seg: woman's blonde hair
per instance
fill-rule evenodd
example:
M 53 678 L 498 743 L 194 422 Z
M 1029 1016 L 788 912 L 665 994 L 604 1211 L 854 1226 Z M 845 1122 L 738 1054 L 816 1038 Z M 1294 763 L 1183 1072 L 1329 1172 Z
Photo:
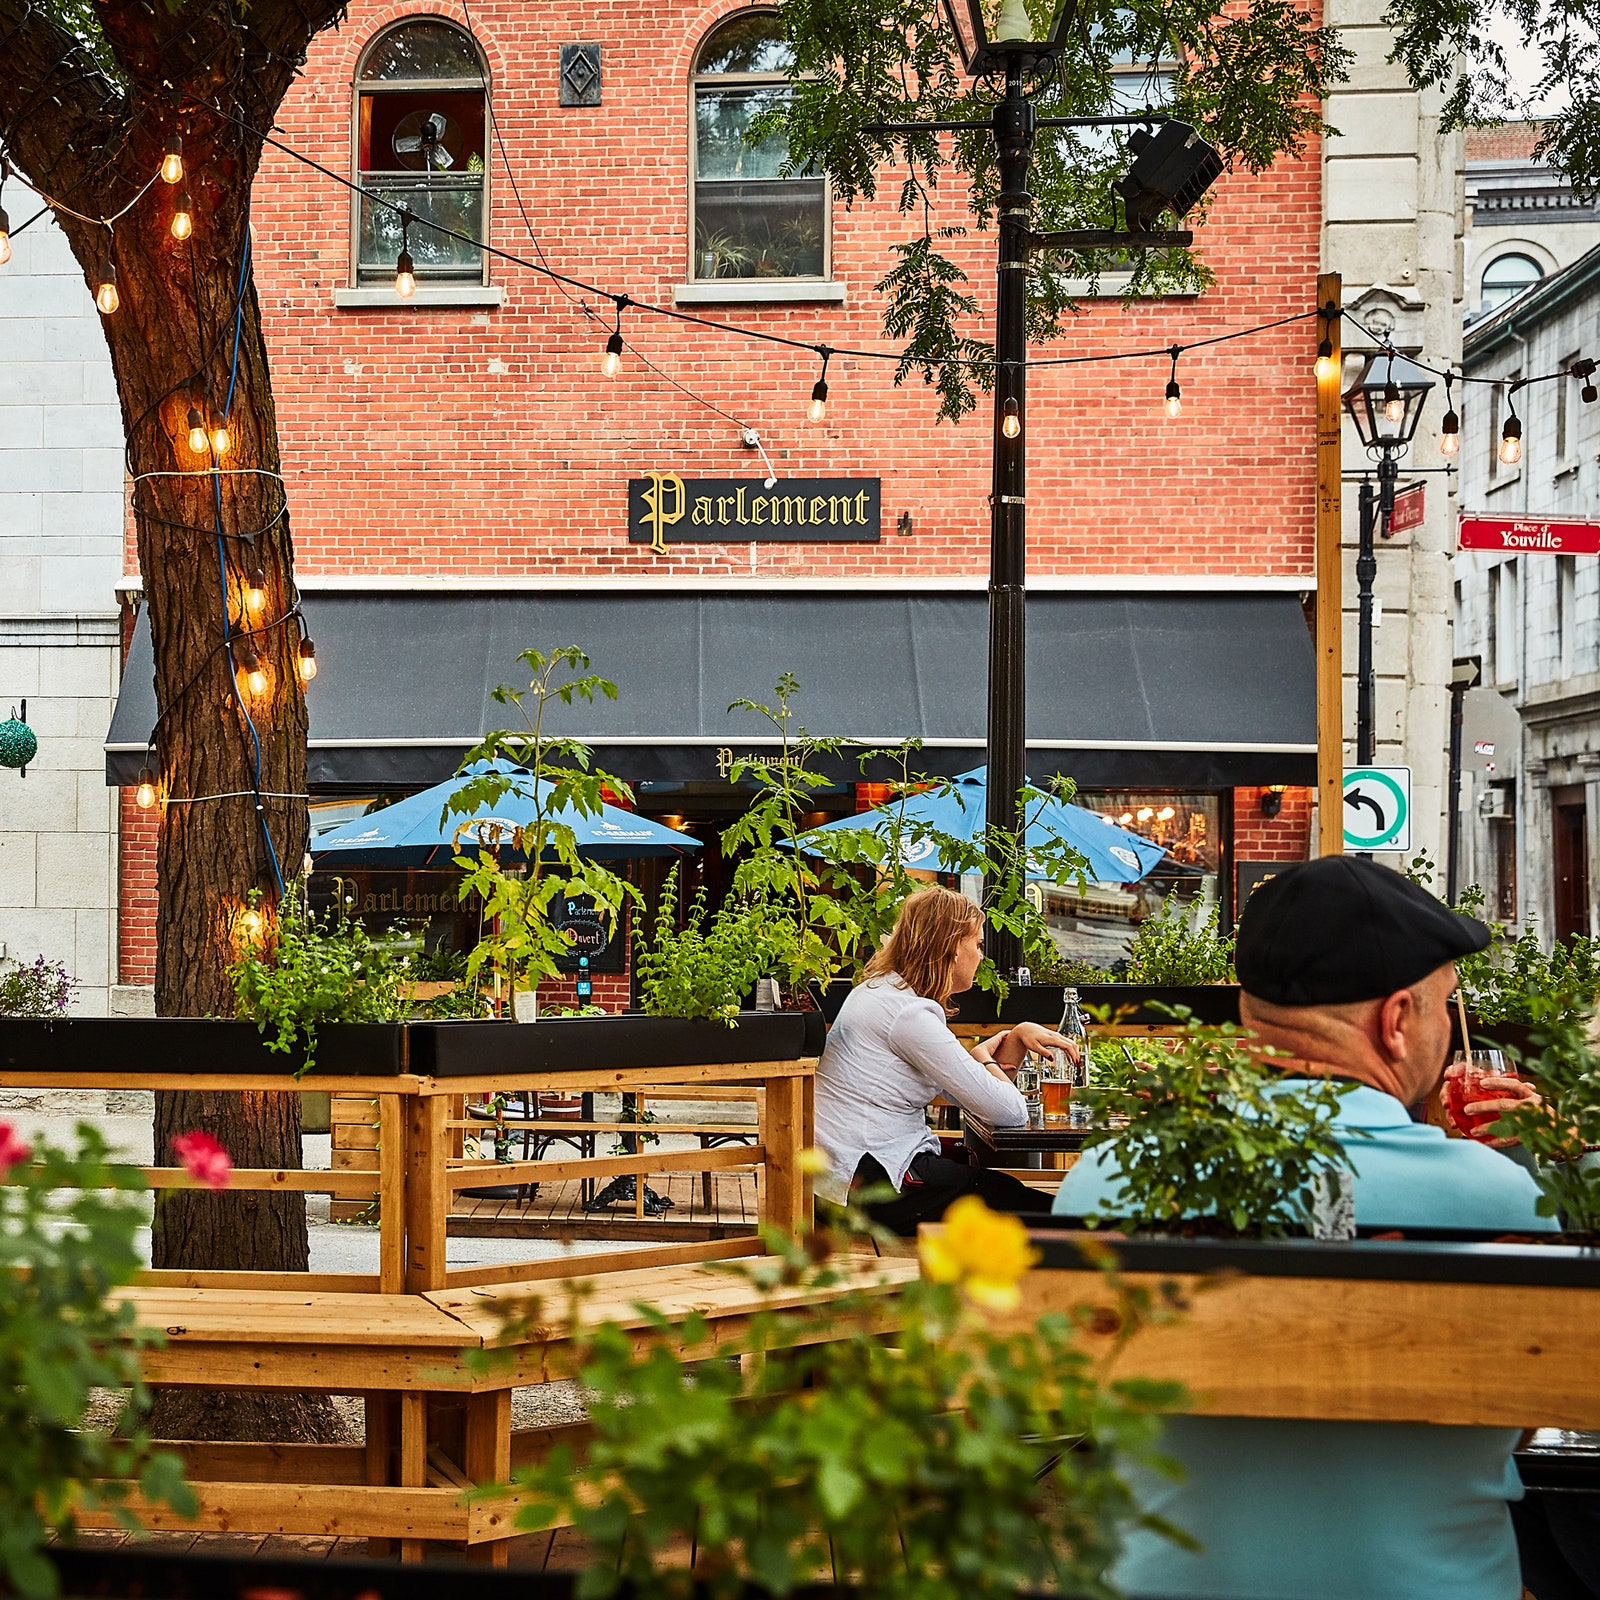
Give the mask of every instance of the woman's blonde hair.
M 981 910 L 958 893 L 937 885 L 914 891 L 903 904 L 890 935 L 864 968 L 865 980 L 894 972 L 916 994 L 936 1001 L 947 1008 L 952 993 L 958 946 L 982 920 Z

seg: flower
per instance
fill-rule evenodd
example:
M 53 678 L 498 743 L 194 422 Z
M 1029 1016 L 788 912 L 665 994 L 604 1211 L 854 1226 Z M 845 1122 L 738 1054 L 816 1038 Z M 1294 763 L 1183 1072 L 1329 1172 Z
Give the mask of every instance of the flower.
M 232 1162 L 227 1152 L 214 1136 L 199 1129 L 172 1137 L 171 1146 L 191 1178 L 208 1189 L 219 1190 L 227 1187 L 232 1169 Z
M 1020 1302 L 1019 1279 L 1038 1258 L 1029 1243 L 1026 1228 L 1016 1216 L 993 1212 L 977 1195 L 965 1195 L 954 1202 L 945 1213 L 942 1232 L 920 1238 L 918 1249 L 924 1273 L 936 1283 L 959 1283 L 971 1300 L 992 1310 L 1010 1310 Z
M 812 1177 L 824 1175 L 832 1169 L 825 1152 L 816 1147 L 806 1147 L 798 1153 L 797 1164 L 801 1173 Z
M 13 1125 L 5 1121 L 0 1121 L 0 1174 L 30 1159 L 32 1153 L 31 1148 L 18 1134 Z

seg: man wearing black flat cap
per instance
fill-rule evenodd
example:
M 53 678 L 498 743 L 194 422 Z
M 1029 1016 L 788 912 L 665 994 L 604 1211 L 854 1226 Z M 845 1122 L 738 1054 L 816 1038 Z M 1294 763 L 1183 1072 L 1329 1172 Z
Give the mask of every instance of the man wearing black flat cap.
M 1132 1537 L 1112 1577 L 1129 1596 L 1230 1597 L 1234 1600 L 1517 1600 L 1522 1589 L 1507 1503 L 1523 1493 L 1512 1460 L 1516 1429 L 1179 1417 L 1167 1423 L 1164 1445 L 1186 1470 L 1182 1483 L 1140 1476 L 1142 1506 L 1195 1535 L 1203 1549 L 1191 1553 L 1145 1532 Z M 1550 1232 L 1557 1224 L 1536 1214 L 1537 1186 L 1519 1165 L 1474 1140 L 1453 1139 L 1409 1114 L 1439 1086 L 1449 1050 L 1456 958 L 1487 946 L 1485 926 L 1450 910 L 1403 876 L 1358 857 L 1330 857 L 1289 867 L 1254 891 L 1239 925 L 1236 953 L 1243 1021 L 1268 1045 L 1294 1059 L 1276 1062 L 1287 1074 L 1333 1076 L 1359 1085 L 1343 1097 L 1337 1121 L 1352 1174 L 1356 1223 L 1381 1227 L 1440 1226 Z M 1110 1147 L 1101 1147 L 1068 1173 L 1055 1203 L 1056 1212 L 1116 1217 L 1120 1182 Z M 1498 1100 L 1474 1104 L 1485 1113 L 1534 1094 L 1528 1085 L 1505 1079 Z

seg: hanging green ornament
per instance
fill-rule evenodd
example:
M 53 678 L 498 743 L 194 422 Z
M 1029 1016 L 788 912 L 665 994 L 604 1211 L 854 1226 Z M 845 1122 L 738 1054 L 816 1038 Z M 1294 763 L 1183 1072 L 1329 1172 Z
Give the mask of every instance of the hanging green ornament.
M 26 721 L 26 701 L 22 701 L 21 717 L 13 706 L 11 719 L 0 721 L 0 767 L 18 769 L 25 779 L 27 765 L 37 756 L 38 738 Z

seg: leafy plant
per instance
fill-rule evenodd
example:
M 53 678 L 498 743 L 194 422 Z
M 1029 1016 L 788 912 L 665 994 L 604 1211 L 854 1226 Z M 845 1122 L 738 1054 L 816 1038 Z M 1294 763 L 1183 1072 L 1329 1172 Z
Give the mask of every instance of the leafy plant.
M 1109 970 L 1086 960 L 1067 957 L 1058 950 L 1051 940 L 1026 946 L 1026 958 L 1034 984 L 1073 986 L 1097 985 L 1119 981 Z
M 641 920 L 635 928 L 635 963 L 642 1009 L 649 1016 L 724 1020 L 731 1026 L 738 1015 L 742 1001 L 766 971 L 769 957 L 765 946 L 763 917 L 747 906 L 731 901 L 708 919 L 704 887 L 697 890 L 685 912 L 683 928 L 677 929 L 679 867 L 674 866 L 663 883 L 652 936 L 648 936 Z
M 1537 1204 L 1540 1215 L 1559 1217 L 1566 1232 L 1592 1242 L 1600 1239 L 1600 1162 L 1585 1154 L 1587 1147 L 1600 1145 L 1600 1058 L 1588 1039 L 1593 1017 L 1593 1004 L 1573 1004 L 1569 993 L 1533 990 L 1526 998 L 1526 1020 L 1531 1026 L 1528 1049 L 1509 1051 L 1538 1085 L 1541 1100 L 1522 1103 L 1501 1114 L 1493 1133 L 1517 1137 L 1535 1163 L 1534 1176 L 1542 1192 Z
M 408 956 L 397 955 L 389 943 L 375 938 L 340 904 L 320 918 L 306 906 L 301 885 L 295 883 L 279 902 L 277 919 L 258 943 L 242 946 L 227 969 L 240 1017 L 257 1022 L 272 1051 L 284 1053 L 303 1047 L 304 1061 L 295 1076 L 311 1071 L 316 1060 L 318 1026 L 322 1023 L 403 1020 L 411 1011 L 404 992 L 412 977 Z M 259 895 L 251 894 L 250 906 L 259 904 Z
M 571 1369 L 589 1399 L 594 1435 L 582 1462 L 564 1445 L 518 1480 L 533 1500 L 518 1516 L 523 1527 L 543 1527 L 554 1514 L 572 1521 L 591 1551 L 576 1592 L 587 1600 L 627 1590 L 642 1596 L 738 1595 L 747 1583 L 781 1596 L 806 1583 L 831 1581 L 886 1600 L 999 1600 L 1042 1589 L 1103 1598 L 1114 1594 L 1102 1577 L 1129 1526 L 1165 1527 L 1140 1514 L 1119 1470 L 1124 1460 L 1151 1461 L 1157 1413 L 1179 1402 L 1180 1390 L 1139 1380 L 1104 1383 L 1064 1313 L 1000 1324 L 991 1318 L 1017 1306 L 1017 1280 L 1032 1259 L 1023 1225 L 966 1197 L 953 1208 L 923 1279 L 908 1284 L 891 1303 L 898 1331 L 892 1347 L 880 1335 L 884 1299 L 851 1292 L 831 1301 L 756 1312 L 743 1332 L 713 1341 L 706 1317 L 653 1312 L 645 1338 L 609 1323 L 590 1330 L 572 1319 Z M 837 1289 L 833 1239 L 813 1232 L 800 1242 L 772 1235 L 773 1257 L 726 1270 L 764 1292 Z M 692 1542 L 697 1558 L 692 1573 L 674 1555 Z M 1141 1313 L 1125 1298 L 1130 1327 Z
M 115 1288 L 130 1281 L 143 1263 L 137 1240 L 145 1209 L 132 1197 L 145 1187 L 137 1175 L 109 1163 L 109 1147 L 96 1128 L 80 1123 L 75 1153 L 43 1146 L 30 1151 L 8 1123 L 0 1124 L 0 1368 L 0 1586 L 30 1596 L 52 1596 L 60 1585 L 43 1548 L 49 1534 L 70 1535 L 79 1508 L 110 1508 L 124 1528 L 139 1526 L 114 1480 L 135 1480 L 143 1497 L 192 1517 L 199 1509 L 175 1455 L 154 1451 L 139 1418 L 149 1401 L 140 1372 L 138 1348 L 159 1341 L 159 1334 L 136 1327 L 133 1306 L 114 1299 Z M 92 1393 L 95 1389 L 129 1390 L 129 1402 L 116 1432 L 83 1426 Z
M 1097 1125 L 1084 1142 L 1084 1150 L 1104 1148 L 1121 1179 L 1115 1214 L 1139 1229 L 1271 1238 L 1308 1225 L 1331 1184 L 1339 1182 L 1347 1162 L 1333 1125 L 1341 1099 L 1354 1086 L 1328 1079 L 1289 1080 L 1265 1062 L 1240 1028 L 1199 1026 L 1179 1007 L 1172 1014 L 1186 1024 L 1173 1046 L 1152 1059 L 1142 1056 L 1117 1064 L 1109 1051 L 1089 1095 Z M 1110 1126 L 1113 1115 L 1128 1118 L 1126 1126 Z
M 52 1020 L 67 1016 L 75 981 L 62 963 L 48 961 L 42 954 L 29 964 L 14 963 L 10 971 L 0 973 L 0 1018 L 37 1019 Z
M 498 685 L 492 696 L 522 714 L 524 731 L 493 731 L 463 759 L 463 769 L 481 761 L 498 761 L 524 770 L 526 776 L 499 771 L 470 774 L 448 798 L 440 822 L 459 816 L 456 863 L 463 871 L 459 898 L 480 897 L 487 932 L 467 957 L 467 976 L 475 980 L 486 966 L 504 976 L 508 990 L 562 976 L 561 962 L 571 954 L 571 936 L 552 922 L 551 908 L 561 896 L 586 897 L 612 928 L 628 903 L 639 899 L 636 887 L 580 851 L 569 817 L 600 816 L 607 790 L 632 799 L 625 783 L 592 767 L 589 747 L 580 741 L 550 734 L 544 725 L 551 706 L 617 698 L 616 684 L 588 671 L 589 657 L 570 645 L 546 653 L 530 648 L 518 656 L 531 675 L 527 690 Z M 461 849 L 471 819 L 515 791 L 527 798 L 532 811 L 525 824 L 484 826 L 477 855 Z M 520 859 L 510 868 L 499 857 L 506 846 Z
M 1591 1009 L 1600 991 L 1600 942 L 1583 935 L 1552 941 L 1550 950 L 1545 952 L 1531 918 L 1515 936 L 1505 924 L 1490 922 L 1491 942 L 1486 949 L 1461 958 L 1456 962 L 1460 986 L 1470 1010 L 1483 1023 L 1509 1022 L 1527 1024 L 1550 1016 L 1541 1001 L 1559 1002 L 1572 1016 Z M 1455 906 L 1458 911 L 1482 918 L 1485 901 L 1481 888 L 1468 886 Z
M 1141 922 L 1130 946 L 1125 981 L 1137 984 L 1172 986 L 1206 985 L 1235 982 L 1233 963 L 1235 940 L 1220 933 L 1220 907 L 1214 904 L 1207 915 L 1197 920 L 1191 907 L 1169 894 L 1159 912 Z

